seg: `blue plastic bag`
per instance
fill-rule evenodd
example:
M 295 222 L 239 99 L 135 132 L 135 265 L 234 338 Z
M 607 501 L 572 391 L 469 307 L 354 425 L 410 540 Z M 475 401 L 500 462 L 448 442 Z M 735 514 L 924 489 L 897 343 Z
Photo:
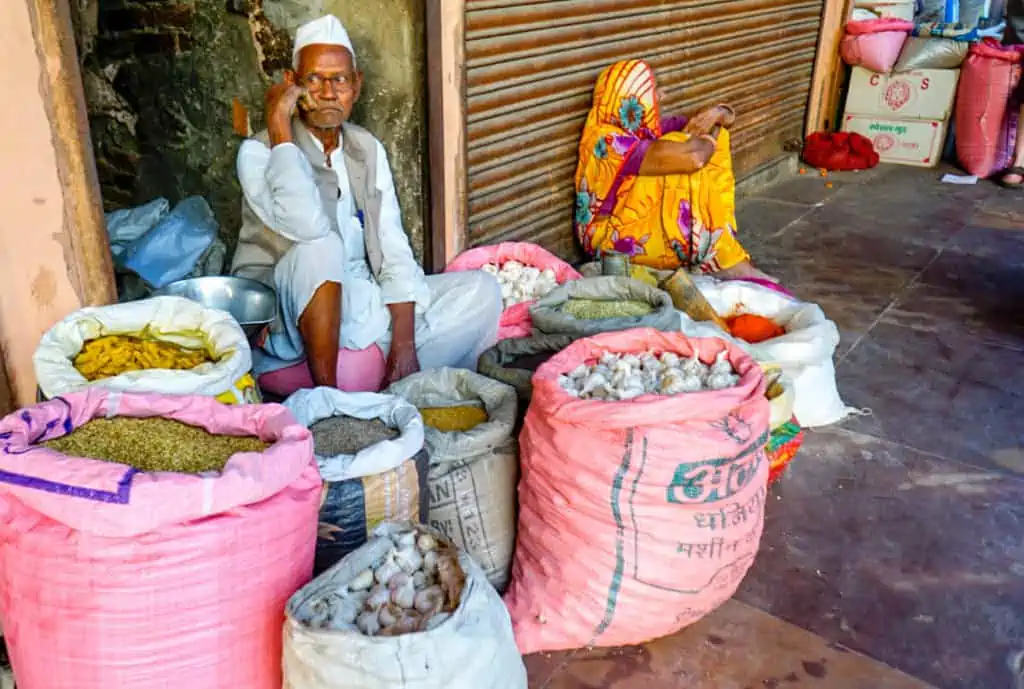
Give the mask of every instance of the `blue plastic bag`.
M 136 273 L 155 288 L 160 288 L 189 275 L 203 255 L 216 239 L 219 226 L 208 203 L 201 197 L 195 196 L 183 200 L 151 229 L 133 242 L 125 249 L 119 262 L 123 267 Z

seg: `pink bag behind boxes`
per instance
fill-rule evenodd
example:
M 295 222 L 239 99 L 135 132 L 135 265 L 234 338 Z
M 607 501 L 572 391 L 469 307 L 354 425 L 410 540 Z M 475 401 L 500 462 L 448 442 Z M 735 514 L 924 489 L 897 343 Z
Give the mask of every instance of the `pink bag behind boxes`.
M 550 269 L 554 271 L 558 285 L 582 277 L 572 266 L 536 244 L 525 242 L 506 242 L 495 245 L 482 246 L 463 252 L 448 265 L 444 272 L 454 272 L 476 270 L 489 263 L 500 265 L 512 260 L 543 270 Z M 498 340 L 530 336 L 532 329 L 529 313 L 529 306 L 534 302 L 524 302 L 505 309 L 501 317 Z
M 282 616 L 287 598 L 310 579 L 313 564 L 320 486 L 310 434 L 280 405 L 225 406 L 208 397 L 178 397 L 110 392 L 92 388 L 10 414 L 0 424 L 0 614 L 19 689 L 281 689 Z M 123 465 L 65 456 L 32 443 L 62 435 L 91 419 L 115 415 L 169 417 L 217 433 L 254 434 L 274 444 L 264 452 L 235 454 L 220 475 L 207 477 L 170 473 L 141 473 Z
M 1024 46 L 1003 46 L 988 38 L 984 43 L 972 45 L 961 72 L 956 105 L 956 147 L 958 159 L 966 171 L 980 177 L 987 177 L 1005 168 L 1011 160 L 1017 126 L 1017 109 L 1010 106 L 1010 97 L 1021 76 L 1021 62 L 1024 55 Z
M 907 37 L 914 26 L 912 22 L 893 18 L 882 18 L 869 20 L 848 22 L 845 28 L 846 32 L 841 42 L 840 50 L 843 61 L 852 66 L 862 66 L 870 70 L 881 73 L 890 73 L 897 61 Z
M 630 645 L 669 634 L 702 618 L 732 596 L 755 558 L 762 530 L 769 467 L 764 454 L 770 414 L 761 367 L 737 347 L 716 338 L 692 339 L 680 334 L 637 328 L 579 340 L 543 364 L 533 377 L 533 396 L 521 437 L 520 516 L 511 585 L 505 597 L 521 653 L 584 647 Z M 570 396 L 559 385 L 559 376 L 610 351 L 615 353 L 672 352 L 689 357 L 695 348 L 704 362 L 711 362 L 723 348 L 741 378 L 736 388 L 671 396 L 645 395 L 630 401 L 586 401 Z

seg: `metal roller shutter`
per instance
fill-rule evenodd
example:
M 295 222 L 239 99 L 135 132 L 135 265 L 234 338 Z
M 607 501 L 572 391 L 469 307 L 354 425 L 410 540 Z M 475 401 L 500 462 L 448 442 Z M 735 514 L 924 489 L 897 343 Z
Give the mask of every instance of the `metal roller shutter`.
M 731 139 L 738 176 L 783 156 L 783 144 L 801 136 L 822 10 L 822 0 L 515 0 L 466 0 L 466 67 L 468 186 L 468 244 L 475 245 L 511 240 L 534 241 L 565 257 L 576 254 L 572 233 L 573 181 L 580 130 L 590 106 L 593 83 L 601 70 L 614 61 L 638 56 L 650 62 L 667 97 L 663 113 L 682 113 L 713 102 L 730 102 L 740 114 Z

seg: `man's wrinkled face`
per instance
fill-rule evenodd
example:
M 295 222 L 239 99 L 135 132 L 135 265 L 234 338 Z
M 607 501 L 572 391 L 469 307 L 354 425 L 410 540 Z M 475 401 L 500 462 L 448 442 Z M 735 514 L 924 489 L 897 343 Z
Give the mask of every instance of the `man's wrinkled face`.
M 298 67 L 295 75 L 296 83 L 307 90 L 317 108 L 301 108 L 301 118 L 309 126 L 320 129 L 330 129 L 340 127 L 349 117 L 360 92 L 362 76 L 355 68 L 351 54 L 344 46 L 314 44 L 300 50 Z

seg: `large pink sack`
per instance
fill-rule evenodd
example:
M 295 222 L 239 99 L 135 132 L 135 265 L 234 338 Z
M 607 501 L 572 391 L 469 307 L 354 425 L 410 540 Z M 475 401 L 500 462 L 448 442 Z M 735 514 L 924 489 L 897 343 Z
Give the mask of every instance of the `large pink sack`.
M 525 242 L 507 242 L 494 245 L 482 246 L 462 252 L 446 267 L 445 272 L 456 272 L 477 270 L 490 262 L 500 266 L 511 259 L 542 270 L 549 269 L 554 271 L 558 284 L 581 278 L 581 274 L 569 264 L 536 244 Z M 531 336 L 532 326 L 529 311 L 532 301 L 512 305 L 503 311 L 499 327 L 498 340 Z
M 983 43 L 972 45 L 961 71 L 956 104 L 956 148 L 959 161 L 968 173 L 982 177 L 987 177 L 1004 169 L 1011 161 L 1017 125 L 1018 109 L 1010 106 L 1010 97 L 1021 76 L 1021 62 L 1024 55 L 1024 46 L 1003 46 L 990 38 Z
M 852 66 L 860 66 L 879 73 L 890 73 L 897 61 L 908 36 L 914 27 L 913 23 L 905 20 L 893 18 L 882 18 L 859 21 L 851 21 L 846 24 L 845 33 L 840 45 L 840 53 L 845 62 Z
M 770 415 L 761 368 L 742 350 L 717 338 L 691 339 L 681 334 L 639 329 L 602 334 L 575 342 L 540 367 L 533 378 L 533 395 L 521 437 L 520 517 L 511 584 L 505 596 L 521 653 L 586 647 L 636 644 L 672 633 L 704 617 L 733 595 L 756 555 L 762 530 L 769 465 L 764 454 Z M 596 359 L 605 352 L 632 353 L 672 351 L 688 357 L 695 348 L 706 363 L 724 348 L 741 378 L 736 388 L 672 396 L 645 395 L 627 402 L 585 401 L 568 395 L 558 384 L 559 375 Z
M 208 397 L 179 397 L 111 392 L 92 388 L 13 413 L 0 421 L 0 615 L 19 689 L 280 689 L 284 608 L 287 598 L 311 578 L 321 489 L 309 432 L 281 405 L 223 405 Z M 169 473 L 140 473 L 123 465 L 71 457 L 31 445 L 36 441 L 59 436 L 93 418 L 116 415 L 169 417 L 219 433 L 254 434 L 273 444 L 266 452 L 235 454 L 220 475 L 207 477 Z

